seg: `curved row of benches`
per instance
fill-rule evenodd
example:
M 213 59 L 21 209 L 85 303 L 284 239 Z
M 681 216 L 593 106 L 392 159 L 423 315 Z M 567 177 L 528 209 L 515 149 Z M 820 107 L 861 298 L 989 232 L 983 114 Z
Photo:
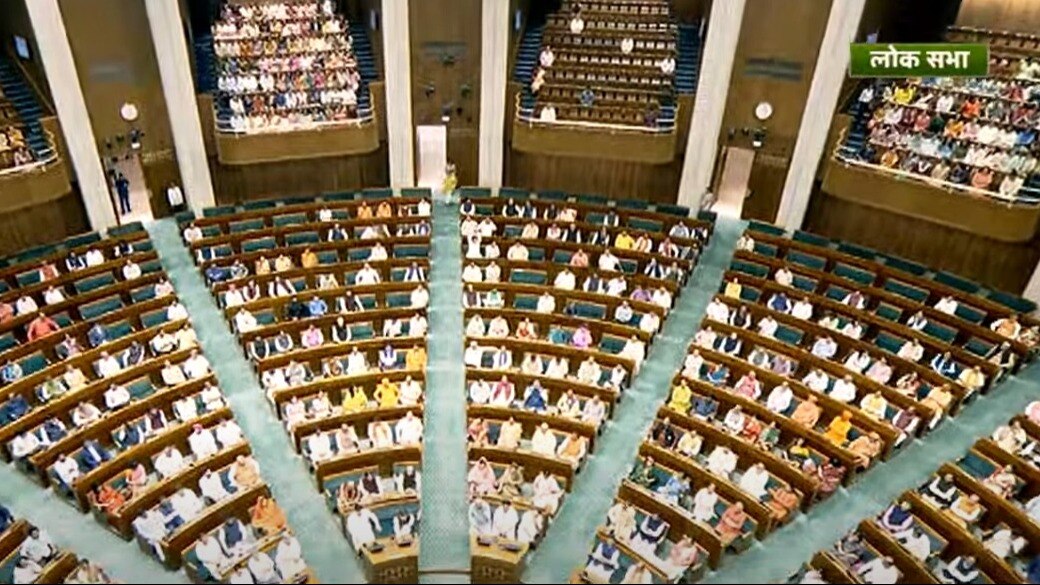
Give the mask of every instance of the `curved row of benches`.
M 813 242 L 750 230 L 740 241 L 735 258 L 675 380 L 669 400 L 661 408 L 597 540 L 585 569 L 574 574 L 574 581 L 603 582 L 627 577 L 668 583 L 683 574 L 676 565 L 690 566 L 686 574 L 695 579 L 708 567 L 717 567 L 725 550 L 738 553 L 879 461 L 894 454 L 913 437 L 923 434 L 1032 357 L 1034 348 L 1022 338 L 1008 339 L 993 321 L 1010 318 L 1015 311 L 941 283 L 898 272 Z M 955 298 L 971 320 L 930 307 L 947 296 Z M 916 301 L 899 295 L 904 286 L 922 290 Z M 920 356 L 900 350 L 911 343 L 920 344 Z M 903 322 L 917 313 L 925 318 L 911 327 Z M 959 364 L 956 370 L 942 367 L 944 359 Z M 1015 316 L 1025 327 L 1033 325 L 1028 318 Z
M 1040 513 L 1040 473 L 1035 452 L 1040 433 L 1036 420 L 1038 404 L 1032 402 L 1026 410 L 998 428 L 991 438 L 981 438 L 965 455 L 954 461 L 944 463 L 918 489 L 906 492 L 877 517 L 863 521 L 830 550 L 820 551 L 789 581 L 845 583 L 876 582 L 953 583 L 1020 583 L 1036 581 L 1040 564 L 1040 536 L 1035 519 Z
M 423 387 L 425 382 L 426 276 L 429 269 L 429 192 L 415 191 L 400 197 L 361 198 L 333 197 L 307 203 L 295 201 L 254 209 L 228 210 L 184 223 L 185 237 L 256 370 L 267 397 L 309 468 L 353 548 L 361 555 L 370 582 L 417 579 L 419 500 L 421 481 Z
M 620 401 L 711 232 L 711 221 L 690 219 L 683 210 L 657 211 L 607 206 L 607 202 L 544 192 L 533 198 L 524 191 L 503 189 L 496 198 L 475 190 L 463 191 L 464 305 L 470 457 L 469 487 L 474 579 L 519 578 L 527 552 L 539 544 L 589 453 L 593 452 L 601 429 Z

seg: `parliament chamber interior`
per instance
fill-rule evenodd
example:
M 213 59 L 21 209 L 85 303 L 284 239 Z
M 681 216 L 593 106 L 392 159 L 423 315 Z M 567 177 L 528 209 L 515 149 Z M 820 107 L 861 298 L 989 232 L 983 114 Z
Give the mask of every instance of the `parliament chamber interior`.
M 1040 2 L 1033 0 L 5 0 L 0 3 L 0 460 L 0 584 L 29 583 L 1040 583 L 1040 195 Z

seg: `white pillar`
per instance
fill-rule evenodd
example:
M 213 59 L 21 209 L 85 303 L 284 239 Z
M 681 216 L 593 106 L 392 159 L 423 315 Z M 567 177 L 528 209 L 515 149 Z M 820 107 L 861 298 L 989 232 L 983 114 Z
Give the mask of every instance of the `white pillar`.
M 1040 264 L 1038 264 L 1030 278 L 1023 293 L 1023 297 L 1040 305 Z
M 707 37 L 701 64 L 679 188 L 678 203 L 694 209 L 699 208 L 703 196 L 709 189 L 718 150 L 718 139 L 725 109 L 737 45 L 739 40 L 745 5 L 745 0 L 725 0 L 712 2 L 708 25 Z
M 776 223 L 789 230 L 800 229 L 808 208 L 815 174 L 825 147 L 833 113 L 837 103 L 849 60 L 849 44 L 854 40 L 865 5 L 865 0 L 833 0 L 813 77 L 803 113 L 797 139 L 784 185 Z
M 59 6 L 57 0 L 32 0 L 26 4 L 40 55 L 49 84 L 67 148 L 90 223 L 94 230 L 101 231 L 118 224 L 117 218 L 97 146 Z
M 184 37 L 183 24 L 177 0 L 145 0 L 146 7 L 160 74 L 178 164 L 186 200 L 190 208 L 197 210 L 216 205 L 203 138 L 188 51 Z
M 504 136 L 508 50 L 510 16 L 509 11 L 509 2 L 505 0 L 482 0 L 481 75 L 479 149 L 479 185 L 492 188 L 501 187 L 503 179 Z
M 414 157 L 415 134 L 413 130 L 412 113 L 410 59 L 409 15 L 408 0 L 382 0 L 383 41 L 387 134 L 390 184 L 391 188 L 411 187 L 415 185 Z

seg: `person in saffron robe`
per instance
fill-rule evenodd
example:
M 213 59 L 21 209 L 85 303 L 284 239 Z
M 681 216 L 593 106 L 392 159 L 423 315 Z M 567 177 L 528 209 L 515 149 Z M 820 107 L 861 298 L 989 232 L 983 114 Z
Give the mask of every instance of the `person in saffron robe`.
M 266 535 L 270 535 L 275 534 L 284 530 L 287 524 L 285 513 L 277 504 L 274 500 L 261 495 L 250 510 L 251 516 L 251 523 L 254 528 Z
M 741 502 L 738 502 L 731 505 L 722 513 L 718 524 L 714 527 L 721 539 L 723 546 L 728 546 L 743 534 L 744 530 L 744 525 L 748 517 Z

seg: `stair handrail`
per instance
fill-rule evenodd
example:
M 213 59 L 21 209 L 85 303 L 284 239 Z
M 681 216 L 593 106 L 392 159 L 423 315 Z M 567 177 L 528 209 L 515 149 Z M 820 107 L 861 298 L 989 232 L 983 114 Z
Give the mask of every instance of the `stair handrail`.
M 40 103 L 46 108 L 49 115 L 54 115 L 56 111 L 54 105 L 50 101 L 48 95 L 38 84 L 33 76 L 29 74 L 22 61 L 13 51 L 9 46 L 6 50 L 6 55 L 9 61 L 15 64 L 23 78 L 35 94 Z

